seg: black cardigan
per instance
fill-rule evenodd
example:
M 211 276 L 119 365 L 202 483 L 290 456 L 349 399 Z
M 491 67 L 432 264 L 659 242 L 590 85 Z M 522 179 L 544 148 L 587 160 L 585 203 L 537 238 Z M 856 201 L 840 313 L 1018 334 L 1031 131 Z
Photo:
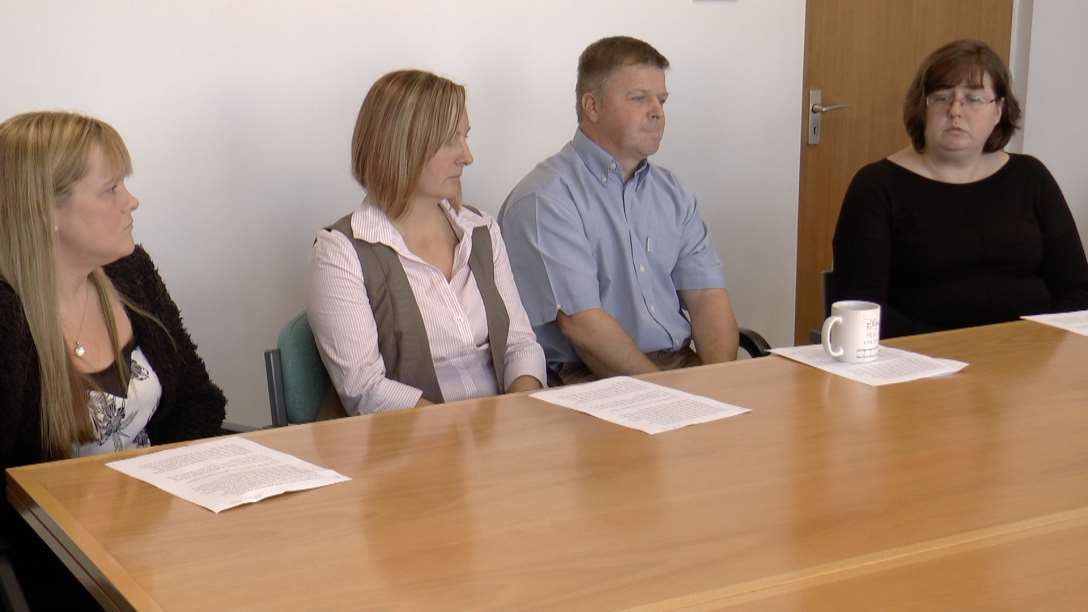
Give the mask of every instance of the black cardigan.
M 142 350 L 159 379 L 162 392 L 158 405 L 146 428 L 152 445 L 217 435 L 225 415 L 226 400 L 221 390 L 210 379 L 205 366 L 183 324 L 178 308 L 172 300 L 150 258 L 141 246 L 134 253 L 106 267 L 105 271 L 119 292 L 160 321 L 169 332 L 169 338 L 153 320 L 127 310 L 133 329 L 135 342 Z M 35 463 L 43 460 L 40 432 L 40 384 L 36 349 L 28 329 L 21 304 L 10 285 L 0 280 L 0 460 L 3 468 Z M 6 502 L 6 482 L 5 478 L 5 514 L 9 514 L 3 525 L 5 539 L 13 526 L 7 520 L 16 520 Z

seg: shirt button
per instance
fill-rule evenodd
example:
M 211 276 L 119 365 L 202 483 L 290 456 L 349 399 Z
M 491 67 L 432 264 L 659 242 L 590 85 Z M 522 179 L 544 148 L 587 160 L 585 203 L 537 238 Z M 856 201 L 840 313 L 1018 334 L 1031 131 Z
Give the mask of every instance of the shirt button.
M 602 176 L 601 178 L 601 182 L 603 183 L 607 183 L 607 176 Z
M 649 309 L 652 315 L 653 314 L 656 312 L 654 304 L 649 307 Z
M 610 171 L 611 170 L 615 170 L 616 166 L 616 164 L 615 162 L 611 162 L 609 166 Z
M 645 266 L 641 264 L 639 266 L 639 271 L 641 272 L 645 272 Z

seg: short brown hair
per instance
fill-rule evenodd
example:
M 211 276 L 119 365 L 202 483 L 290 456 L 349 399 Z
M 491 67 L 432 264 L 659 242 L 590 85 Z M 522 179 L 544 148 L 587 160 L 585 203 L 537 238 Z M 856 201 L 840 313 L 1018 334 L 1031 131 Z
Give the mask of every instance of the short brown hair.
M 458 122 L 465 111 L 465 90 L 463 86 L 429 72 L 417 70 L 402 70 L 386 74 L 375 82 L 364 99 L 357 117 L 352 142 L 352 174 L 367 191 L 368 199 L 381 207 L 392 220 L 406 213 L 407 204 L 427 162 L 455 133 Z M 458 208 L 460 203 L 455 201 L 453 205 Z
M 584 94 L 588 92 L 599 94 L 603 89 L 607 79 L 615 69 L 628 65 L 636 65 L 645 64 L 655 66 L 663 70 L 669 68 L 669 61 L 652 46 L 641 40 L 625 36 L 615 36 L 601 39 L 588 46 L 579 57 L 576 87 L 576 112 L 579 123 L 582 119 L 581 101 Z
M 1003 149 L 1020 126 L 1021 108 L 1011 89 L 1011 79 L 1008 68 L 999 56 L 985 42 L 969 39 L 961 39 L 946 44 L 929 55 L 921 64 L 904 99 L 903 116 L 905 126 L 915 149 L 920 152 L 925 148 L 926 109 L 926 97 L 935 91 L 951 88 L 963 83 L 971 87 L 982 87 L 986 73 L 990 76 L 996 97 L 1004 106 L 1001 118 L 984 145 L 984 152 L 994 152 Z

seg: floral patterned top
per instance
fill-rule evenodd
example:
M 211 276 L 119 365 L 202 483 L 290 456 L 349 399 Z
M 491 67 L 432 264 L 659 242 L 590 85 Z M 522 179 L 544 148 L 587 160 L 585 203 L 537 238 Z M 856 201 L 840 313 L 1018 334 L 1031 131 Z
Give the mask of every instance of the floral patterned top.
M 89 376 L 97 388 L 89 391 L 88 406 L 97 434 L 97 440 L 77 446 L 74 454 L 82 456 L 150 446 L 150 440 L 145 428 L 158 405 L 162 391 L 159 380 L 140 348 L 129 344 L 121 354 L 129 361 L 130 378 L 127 389 L 122 388 L 120 377 L 113 366 Z

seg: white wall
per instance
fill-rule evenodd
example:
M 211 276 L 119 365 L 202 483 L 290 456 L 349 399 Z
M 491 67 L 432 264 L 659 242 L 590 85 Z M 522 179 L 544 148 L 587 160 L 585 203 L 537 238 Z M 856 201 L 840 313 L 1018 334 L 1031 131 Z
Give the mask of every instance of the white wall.
M 1030 45 L 1032 26 L 1032 17 L 1034 6 L 1034 0 L 1013 0 L 1013 15 L 1011 27 L 1011 37 L 1009 67 L 1012 79 L 1012 88 L 1014 96 L 1023 103 L 1026 97 L 1029 73 Z M 1006 147 L 1007 151 L 1023 153 L 1023 139 L 1024 133 L 1022 129 L 1015 132 Z
M 350 134 L 359 104 L 373 79 L 394 68 L 422 66 L 467 84 L 476 163 L 465 175 L 465 200 L 495 213 L 509 190 L 534 163 L 559 149 L 574 131 L 573 90 L 577 54 L 591 41 L 620 32 L 649 40 L 671 60 L 669 125 L 658 161 L 672 168 L 697 195 L 727 269 L 729 285 L 741 323 L 763 331 L 774 345 L 789 342 L 793 315 L 798 160 L 804 1 L 558 0 L 543 2 L 469 0 L 245 1 L 0 0 L 4 34 L 0 39 L 0 118 L 33 109 L 73 109 L 103 118 L 120 130 L 132 152 L 136 173 L 128 185 L 143 203 L 136 217 L 137 237 L 153 255 L 212 373 L 229 396 L 228 419 L 257 426 L 269 421 L 261 351 L 272 345 L 281 323 L 303 306 L 303 278 L 313 232 L 356 206 L 359 192 L 348 171 Z
M 1041 0 L 1034 2 L 1030 41 L 1029 74 L 1030 78 L 1025 104 L 1023 151 L 1039 158 L 1046 164 L 1059 183 L 1071 208 L 1083 241 L 1088 240 L 1088 166 L 1084 149 L 1088 143 L 1088 121 L 1084 112 L 1088 105 L 1088 81 L 1085 77 L 1084 65 L 1088 57 L 1088 39 L 1082 30 L 1088 22 L 1088 4 L 1080 0 Z

